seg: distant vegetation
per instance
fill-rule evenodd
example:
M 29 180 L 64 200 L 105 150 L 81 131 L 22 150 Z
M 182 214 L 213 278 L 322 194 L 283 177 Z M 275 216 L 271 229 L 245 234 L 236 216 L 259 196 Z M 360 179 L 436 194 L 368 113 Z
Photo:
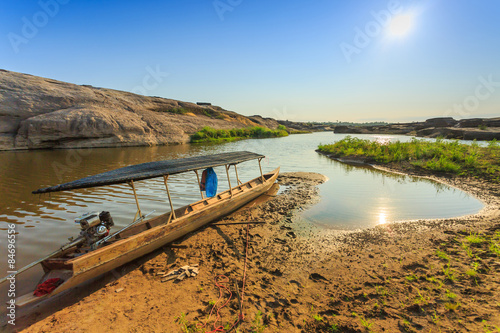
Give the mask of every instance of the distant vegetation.
M 206 109 L 187 108 L 183 107 L 173 107 L 175 108 L 167 107 L 164 107 L 160 108 L 154 109 L 154 111 L 159 112 L 166 112 L 176 114 L 181 114 L 181 115 L 189 113 L 199 114 L 203 114 L 207 117 L 217 119 L 225 119 L 225 117 L 223 113 L 218 111 L 206 108 Z
M 316 125 L 337 126 L 353 126 L 357 127 L 368 126 L 376 126 L 389 125 L 390 123 L 385 122 L 381 121 L 373 122 L 362 122 L 364 123 L 348 122 L 339 121 L 335 122 L 314 122 L 310 124 Z
M 306 130 L 304 130 L 287 129 L 286 129 L 286 130 L 288 133 L 289 134 L 309 134 L 313 132 Z M 282 126 L 281 124 L 280 126 Z
M 487 147 L 480 147 L 477 143 L 467 144 L 462 144 L 457 141 L 445 141 L 441 139 L 432 142 L 428 141 L 413 139 L 409 142 L 403 142 L 380 143 L 375 141 L 365 140 L 349 136 L 333 144 L 319 145 L 318 150 L 336 157 L 349 156 L 365 156 L 379 163 L 403 163 L 407 166 L 421 168 L 432 171 L 452 173 L 460 175 L 480 177 L 500 183 L 500 144 L 495 140 L 491 141 Z
M 185 114 L 192 111 L 182 107 L 177 107 L 173 108 L 169 107 L 161 107 L 153 110 L 153 111 L 158 112 L 167 112 L 177 114 Z
M 176 108 L 174 108 L 167 111 L 169 112 L 177 114 L 185 114 L 191 111 L 188 110 L 188 109 L 180 107 Z
M 205 127 L 191 136 L 191 143 L 209 142 L 232 141 L 240 139 L 255 138 L 263 138 L 280 137 L 289 136 L 285 126 L 281 125 L 275 130 L 273 130 L 266 128 L 257 126 L 237 129 L 225 130 L 221 129 L 221 130 L 214 129 L 210 127 Z
M 224 114 L 220 112 L 213 110 L 209 109 L 205 109 L 204 111 L 203 109 L 203 114 L 208 117 L 218 119 L 225 119 Z

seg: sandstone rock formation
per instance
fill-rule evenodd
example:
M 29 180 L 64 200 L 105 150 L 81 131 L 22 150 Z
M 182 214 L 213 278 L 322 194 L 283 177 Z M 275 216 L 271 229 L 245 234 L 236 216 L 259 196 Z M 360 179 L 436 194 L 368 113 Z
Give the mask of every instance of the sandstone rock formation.
M 500 118 L 480 118 L 456 120 L 450 117 L 443 117 L 427 119 L 425 122 L 418 122 L 395 124 L 376 126 L 337 126 L 334 130 L 335 133 L 356 134 L 387 134 L 414 135 L 418 137 L 432 137 L 430 138 L 442 137 L 450 139 L 475 140 L 491 140 L 495 139 L 500 140 Z
M 295 122 L 287 120 L 277 120 L 279 124 L 283 125 L 292 131 L 312 132 L 329 131 L 333 131 L 334 127 L 334 126 L 327 124 L 322 123 L 306 122 Z
M 275 120 L 258 116 L 246 117 L 216 106 L 202 105 L 157 97 L 148 97 L 127 92 L 68 83 L 30 75 L 0 70 L 0 150 L 34 149 L 45 148 L 75 148 L 156 145 L 187 143 L 191 134 L 205 126 L 221 129 L 241 128 L 248 126 L 263 126 L 274 129 L 279 125 Z

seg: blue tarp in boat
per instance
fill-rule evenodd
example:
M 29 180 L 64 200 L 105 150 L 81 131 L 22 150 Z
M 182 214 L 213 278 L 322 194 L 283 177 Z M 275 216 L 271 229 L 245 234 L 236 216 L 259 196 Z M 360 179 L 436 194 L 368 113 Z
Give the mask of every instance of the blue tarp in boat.
M 214 170 L 211 167 L 206 169 L 205 188 L 207 198 L 208 197 L 212 197 L 216 195 L 218 183 L 217 176 Z

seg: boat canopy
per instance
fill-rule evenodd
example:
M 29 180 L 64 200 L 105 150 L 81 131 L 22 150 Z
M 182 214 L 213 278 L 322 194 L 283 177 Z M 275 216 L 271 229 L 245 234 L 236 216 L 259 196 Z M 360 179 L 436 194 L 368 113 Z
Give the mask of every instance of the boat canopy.
M 34 194 L 46 193 L 110 185 L 124 183 L 170 175 L 224 165 L 234 165 L 243 162 L 255 159 L 261 159 L 266 156 L 246 151 L 233 152 L 176 159 L 151 162 L 128 166 L 66 183 L 49 187 L 39 189 L 32 192 Z

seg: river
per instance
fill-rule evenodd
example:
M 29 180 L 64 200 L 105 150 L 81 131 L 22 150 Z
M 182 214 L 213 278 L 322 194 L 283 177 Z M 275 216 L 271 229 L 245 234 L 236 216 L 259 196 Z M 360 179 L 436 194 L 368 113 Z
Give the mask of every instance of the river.
M 11 152 L 0 152 L 0 181 L 0 253 L 7 253 L 7 225 L 12 222 L 16 227 L 16 267 L 21 267 L 56 249 L 70 237 L 78 234 L 80 228 L 72 222 L 74 218 L 88 211 L 110 211 L 117 226 L 123 226 L 131 222 L 136 210 L 134 198 L 128 184 L 32 196 L 31 191 L 43 187 L 57 184 L 133 164 L 159 160 L 242 150 L 246 150 L 267 155 L 262 164 L 264 171 L 270 171 L 281 165 L 281 172 L 300 171 L 317 172 L 325 175 L 330 179 L 320 187 L 321 202 L 302 213 L 302 217 L 319 226 L 337 229 L 367 228 L 382 223 L 413 219 L 455 217 L 478 212 L 484 206 L 480 201 L 459 190 L 428 180 L 388 173 L 364 167 L 355 167 L 330 160 L 314 151 L 319 143 L 328 143 L 341 139 L 346 135 L 322 133 L 294 135 L 282 138 L 244 140 L 230 143 L 147 147 L 108 148 L 72 150 L 50 150 Z M 156 210 L 152 217 L 169 210 L 164 184 L 160 178 L 136 183 L 141 210 L 145 213 Z M 170 176 L 169 184 L 175 208 L 199 199 L 196 177 L 194 173 Z M 259 175 L 257 160 L 241 163 L 238 169 L 240 180 L 246 181 Z M 364 138 L 408 141 L 409 136 L 357 135 Z M 215 169 L 219 177 L 220 190 L 228 189 L 225 171 L 222 167 Z M 38 269 L 19 277 L 19 281 L 30 280 L 41 273 Z M 7 258 L 1 258 L 0 263 L 0 276 L 7 275 Z M 22 292 L 24 283 L 20 283 L 18 292 Z M 232 185 L 236 182 L 233 174 Z

